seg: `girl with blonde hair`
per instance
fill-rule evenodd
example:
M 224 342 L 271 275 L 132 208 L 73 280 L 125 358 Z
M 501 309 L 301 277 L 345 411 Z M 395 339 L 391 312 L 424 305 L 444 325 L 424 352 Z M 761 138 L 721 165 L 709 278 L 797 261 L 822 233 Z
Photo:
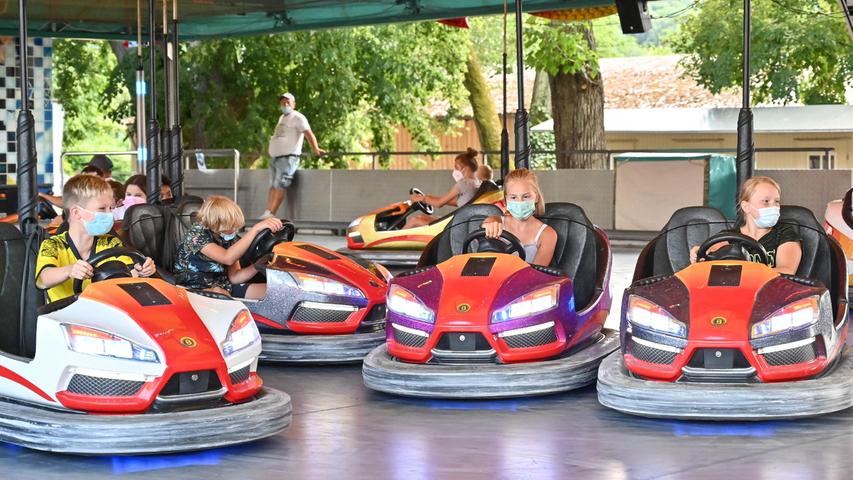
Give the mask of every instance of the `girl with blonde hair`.
M 519 169 L 511 171 L 505 178 L 504 183 L 505 207 L 503 217 L 493 216 L 486 219 L 482 225 L 488 238 L 497 238 L 505 230 L 517 237 L 524 247 L 526 262 L 547 267 L 552 261 L 557 239 L 557 235 L 555 230 L 534 216 L 545 214 L 545 202 L 535 174 L 527 169 Z
M 768 253 L 768 266 L 780 273 L 795 274 L 798 269 L 802 255 L 801 240 L 797 231 L 792 225 L 778 223 L 780 211 L 781 187 L 774 179 L 764 176 L 757 176 L 749 179 L 742 185 L 738 195 L 737 220 L 734 231 L 758 241 Z M 698 246 L 691 248 L 691 262 L 695 263 Z M 719 244 L 712 251 L 722 248 L 726 244 Z
M 238 261 L 246 252 L 257 235 L 266 228 L 275 233 L 284 227 L 278 218 L 267 218 L 257 223 L 241 238 L 237 238 L 237 233 L 244 225 L 244 215 L 239 206 L 227 197 L 215 195 L 210 195 L 202 205 L 197 215 L 197 222 L 187 233 L 178 250 L 178 261 L 175 267 L 175 271 L 178 283 L 189 288 L 200 289 L 226 294 L 241 298 L 260 299 L 266 295 L 266 283 L 247 283 L 258 273 L 253 264 L 242 269 Z

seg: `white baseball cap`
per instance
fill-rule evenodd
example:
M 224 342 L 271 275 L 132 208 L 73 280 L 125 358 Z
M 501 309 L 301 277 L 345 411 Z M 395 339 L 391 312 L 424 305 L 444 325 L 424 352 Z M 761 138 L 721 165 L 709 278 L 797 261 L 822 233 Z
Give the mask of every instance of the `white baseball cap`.
M 286 98 L 290 99 L 291 101 L 295 102 L 295 96 L 292 94 L 288 92 L 287 92 L 280 94 L 279 99 Z

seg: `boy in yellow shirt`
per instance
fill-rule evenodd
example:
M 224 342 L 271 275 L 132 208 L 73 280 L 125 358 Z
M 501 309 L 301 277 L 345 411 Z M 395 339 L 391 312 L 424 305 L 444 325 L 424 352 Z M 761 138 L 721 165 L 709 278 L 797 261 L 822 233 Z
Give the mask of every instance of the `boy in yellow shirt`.
M 121 240 L 110 233 L 113 226 L 113 193 L 109 184 L 99 177 L 90 175 L 78 175 L 68 180 L 64 188 L 62 196 L 69 226 L 66 232 L 46 239 L 41 245 L 37 260 L 36 271 L 37 287 L 47 290 L 48 297 L 51 302 L 72 296 L 74 279 L 86 280 L 83 285 L 84 290 L 95 269 L 86 260 L 95 254 L 111 248 L 123 246 Z M 143 265 L 134 265 L 132 272 L 134 276 L 148 277 L 156 271 L 152 258 L 147 258 Z

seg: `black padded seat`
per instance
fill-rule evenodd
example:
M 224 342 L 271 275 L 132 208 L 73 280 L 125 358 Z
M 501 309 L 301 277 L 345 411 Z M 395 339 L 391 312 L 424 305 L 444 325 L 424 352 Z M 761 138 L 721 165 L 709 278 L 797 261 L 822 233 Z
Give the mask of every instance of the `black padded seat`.
M 18 353 L 20 346 L 20 326 L 19 321 L 21 293 L 25 254 L 25 243 L 21 233 L 14 224 L 0 223 L 0 349 L 6 352 Z
M 145 204 L 141 204 L 130 207 L 125 214 L 122 224 L 123 237 L 128 246 L 137 249 L 145 255 L 152 258 L 157 266 L 162 269 L 171 270 L 174 265 L 177 253 L 174 239 L 174 228 L 177 221 L 170 207 Z
M 200 197 L 189 195 L 184 195 L 174 206 L 174 211 L 176 218 L 174 235 L 177 242 L 180 242 L 195 222 L 197 214 L 201 207 L 204 200 Z
M 543 216 L 538 218 L 554 229 L 557 234 L 557 242 L 555 246 L 554 255 L 550 266 L 558 269 L 572 279 L 575 298 L 576 309 L 581 310 L 593 300 L 597 288 L 599 273 L 599 263 L 598 259 L 599 247 L 594 226 L 579 206 L 571 203 L 549 203 Z
M 799 206 L 782 206 L 780 213 L 779 224 L 791 225 L 797 229 L 801 239 L 802 256 L 796 276 L 819 280 L 834 294 L 837 289 L 836 275 L 833 271 L 840 260 L 836 258 L 836 254 L 832 248 L 823 228 L 809 209 Z
M 705 240 L 722 231 L 731 228 L 732 224 L 728 221 L 720 211 L 710 207 L 685 207 L 676 211 L 667 223 L 659 236 L 654 240 L 653 259 L 653 275 L 670 274 L 677 272 L 690 265 L 690 251 L 692 247 L 701 245 Z
M 470 204 L 457 209 L 454 214 L 453 218 L 443 231 L 427 244 L 419 260 L 418 267 L 432 266 L 442 262 L 454 256 L 462 253 L 462 248 L 465 238 L 472 232 L 481 228 L 484 220 L 490 216 L 501 216 L 502 212 L 498 207 L 490 204 Z

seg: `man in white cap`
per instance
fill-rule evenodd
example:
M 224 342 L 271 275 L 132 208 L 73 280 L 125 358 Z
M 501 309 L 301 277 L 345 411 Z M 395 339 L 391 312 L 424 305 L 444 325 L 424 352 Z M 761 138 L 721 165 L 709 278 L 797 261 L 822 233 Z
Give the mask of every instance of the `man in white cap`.
M 275 216 L 284 198 L 286 189 L 291 185 L 294 176 L 300 164 L 300 156 L 302 152 L 303 139 L 307 138 L 313 152 L 316 156 L 322 156 L 326 152 L 319 148 L 317 141 L 305 116 L 295 110 L 295 97 L 290 92 L 279 95 L 280 107 L 282 112 L 269 143 L 268 152 L 271 158 L 270 163 L 270 185 L 267 210 L 261 215 L 261 219 Z

